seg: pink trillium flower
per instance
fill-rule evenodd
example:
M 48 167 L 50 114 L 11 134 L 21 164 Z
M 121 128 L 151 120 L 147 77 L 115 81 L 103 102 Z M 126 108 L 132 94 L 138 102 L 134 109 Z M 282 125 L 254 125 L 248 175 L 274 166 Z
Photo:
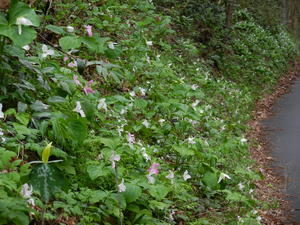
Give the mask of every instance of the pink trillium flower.
M 86 25 L 84 26 L 86 30 L 86 32 L 87 32 L 89 37 L 92 37 L 93 36 L 92 27 L 91 25 Z
M 75 75 L 73 76 L 73 80 L 76 85 L 81 86 L 81 84 L 79 80 L 78 81 L 78 77 L 79 76 Z
M 65 62 L 70 58 L 68 56 L 64 56 L 63 61 Z
M 74 68 L 72 67 L 77 67 L 77 62 L 76 61 L 68 63 L 68 67 Z
M 149 169 L 148 170 L 150 176 L 154 174 L 157 175 L 159 172 L 158 167 L 161 165 L 158 163 L 153 163 Z
M 127 139 L 129 143 L 130 144 L 134 144 L 135 142 L 135 138 L 134 134 L 128 133 Z
M 94 93 L 94 91 L 91 87 L 91 86 L 94 81 L 93 80 L 89 80 L 91 81 L 87 81 L 89 82 L 84 86 L 83 91 L 84 91 L 86 95 L 90 93 Z

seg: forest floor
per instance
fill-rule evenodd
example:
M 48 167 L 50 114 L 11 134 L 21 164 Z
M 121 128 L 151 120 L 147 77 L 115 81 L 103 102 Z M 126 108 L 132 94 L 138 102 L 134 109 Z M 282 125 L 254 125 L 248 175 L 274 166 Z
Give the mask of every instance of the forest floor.
M 252 157 L 257 161 L 257 165 L 264 177 L 264 179 L 255 183 L 257 187 L 256 192 L 258 198 L 263 202 L 269 202 L 271 205 L 274 200 L 278 202 L 278 207 L 274 209 L 270 208 L 269 210 L 261 211 L 260 213 L 263 219 L 263 223 L 269 225 L 278 225 L 299 224 L 292 221 L 292 209 L 289 201 L 286 200 L 286 196 L 283 194 L 282 190 L 284 183 L 280 168 L 274 168 L 272 165 L 276 159 L 270 156 L 272 149 L 267 139 L 266 131 L 262 124 L 262 121 L 272 116 L 272 107 L 280 97 L 289 92 L 291 87 L 295 80 L 299 78 L 300 74 L 300 62 L 298 61 L 291 64 L 287 73 L 279 80 L 272 93 L 267 94 L 256 103 L 255 111 L 253 111 L 254 119 L 249 122 L 251 130 L 248 134 L 248 138 L 254 140 L 258 144 L 250 148 Z

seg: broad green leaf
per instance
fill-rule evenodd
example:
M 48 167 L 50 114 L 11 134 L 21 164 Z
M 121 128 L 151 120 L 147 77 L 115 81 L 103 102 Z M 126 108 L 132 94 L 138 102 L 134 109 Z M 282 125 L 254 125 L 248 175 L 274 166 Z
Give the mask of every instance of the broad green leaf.
M 67 37 L 63 37 L 59 39 L 59 44 L 62 48 L 64 50 L 75 49 L 80 47 L 81 45 L 81 41 L 78 37 L 74 36 L 65 36 Z
M 29 176 L 29 183 L 33 186 L 33 190 L 38 191 L 39 191 L 40 194 L 44 202 L 49 202 L 49 201 L 56 192 L 60 191 L 64 184 L 65 183 L 63 175 L 56 167 L 51 164 L 47 164 L 44 163 L 34 166 Z
M 1 25 L 0 23 L 0 35 L 6 36 L 7 37 L 11 39 L 16 46 L 22 47 L 31 43 L 36 37 L 36 31 L 32 28 L 25 26 L 22 27 L 22 33 L 23 34 L 19 35 L 17 26 L 15 25 Z
M 125 198 L 128 204 L 129 203 L 136 201 L 139 197 L 140 199 L 140 197 L 142 193 L 142 189 L 138 186 L 134 184 L 129 184 L 131 183 L 127 184 L 126 185 L 126 191 L 124 192 L 122 192 L 122 194 Z
M 69 138 L 71 139 L 74 144 L 79 145 L 85 140 L 88 134 L 88 130 L 87 125 L 84 119 L 69 119 L 67 122 L 67 126 Z
M 173 149 L 178 152 L 181 156 L 193 156 L 195 154 L 193 150 L 187 147 L 183 146 L 173 146 Z
M 57 34 L 64 34 L 65 32 L 63 28 L 62 27 L 49 24 L 49 26 L 48 24 L 45 28 Z
M 51 153 L 52 142 L 50 142 L 43 150 L 42 155 L 42 159 L 43 163 L 48 163 L 49 158 Z
M 47 102 L 52 103 L 67 103 L 68 102 L 65 98 L 58 96 L 51 96 L 53 97 L 49 97 L 47 101 Z
M 110 170 L 102 165 L 89 165 L 87 168 L 87 172 L 91 180 L 95 180 L 96 178 L 106 176 L 110 174 Z
M 30 8 L 28 5 L 22 2 L 17 1 L 16 3 L 11 6 L 8 12 L 9 18 L 9 24 L 15 24 L 18 17 L 23 17 L 29 20 L 30 20 L 34 27 L 35 25 L 37 28 L 40 24 L 40 20 L 39 16 L 35 13 L 34 9 Z
M 118 138 L 100 138 L 101 143 L 105 145 L 107 147 L 113 150 L 115 150 L 120 143 L 120 139 Z
M 170 191 L 169 188 L 164 185 L 160 184 L 156 185 L 151 185 L 149 189 L 149 191 L 150 195 L 160 201 L 161 200 L 166 197 L 166 196 L 169 192 Z
M 0 199 L 0 225 L 14 224 L 15 225 L 27 225 L 29 224 L 29 220 L 28 216 L 30 211 L 31 211 L 26 202 L 25 199 L 14 197 L 5 197 L 5 199 Z
M 22 124 L 25 126 L 27 126 L 29 122 L 30 118 L 30 115 L 27 113 L 17 113 L 16 115 L 16 119 Z
M 0 25 L 6 25 L 8 22 L 5 17 L 4 13 L 0 12 Z
M 205 185 L 209 186 L 209 187 L 214 189 L 218 187 L 216 186 L 219 186 L 218 181 L 218 175 L 216 173 L 210 172 L 206 172 L 203 177 L 202 180 Z
M 40 112 L 46 111 L 49 107 L 49 106 L 38 100 L 36 101 L 32 104 L 30 106 L 31 109 L 35 111 Z
M 98 191 L 93 191 L 93 192 L 90 196 L 89 202 L 92 204 L 94 204 L 98 202 L 102 201 L 106 199 L 108 195 L 108 193 L 103 191 L 97 190 Z
M 16 130 L 18 134 L 23 135 L 33 136 L 37 134 L 38 130 L 34 129 L 28 128 L 25 126 L 17 123 L 13 123 L 13 126 L 15 130 Z

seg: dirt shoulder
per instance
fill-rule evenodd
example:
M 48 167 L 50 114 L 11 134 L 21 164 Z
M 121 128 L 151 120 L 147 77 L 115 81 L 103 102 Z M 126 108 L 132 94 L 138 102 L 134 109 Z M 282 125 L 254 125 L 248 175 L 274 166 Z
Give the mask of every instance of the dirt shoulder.
M 274 202 L 278 202 L 279 207 L 275 209 L 264 210 L 260 211 L 263 224 L 272 225 L 281 225 L 298 224 L 291 221 L 291 213 L 292 211 L 289 202 L 284 198 L 286 197 L 282 192 L 284 182 L 280 172 L 280 168 L 276 169 L 271 167 L 271 165 L 274 160 L 270 153 L 272 149 L 269 144 L 267 138 L 264 128 L 261 122 L 272 115 L 272 107 L 280 97 L 290 91 L 290 88 L 296 79 L 300 77 L 300 62 L 295 62 L 290 65 L 290 68 L 286 74 L 279 80 L 272 93 L 266 95 L 259 101 L 256 104 L 255 110 L 253 111 L 254 119 L 249 122 L 251 130 L 248 134 L 248 138 L 255 141 L 259 144 L 250 148 L 252 158 L 257 161 L 257 166 L 263 175 L 265 179 L 255 182 L 257 188 L 256 192 L 257 198 L 263 202 L 267 202 L 274 205 Z

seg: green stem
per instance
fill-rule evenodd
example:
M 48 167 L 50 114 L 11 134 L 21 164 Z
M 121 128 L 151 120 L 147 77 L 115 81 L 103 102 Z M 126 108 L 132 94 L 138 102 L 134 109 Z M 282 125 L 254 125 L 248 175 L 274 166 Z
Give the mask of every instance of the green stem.
M 120 211 L 120 216 L 119 214 L 120 219 L 119 224 L 122 225 L 123 225 L 123 219 L 121 207 L 121 200 L 119 194 L 119 192 L 117 196 L 118 200 L 117 198 L 118 202 L 118 206 Z M 118 175 L 117 162 L 115 165 L 115 174 L 116 188 L 118 192 L 119 177 L 118 179 L 119 176 Z
M 0 54 L 2 55 L 4 48 L 5 41 L 5 37 L 4 36 L 0 36 Z

